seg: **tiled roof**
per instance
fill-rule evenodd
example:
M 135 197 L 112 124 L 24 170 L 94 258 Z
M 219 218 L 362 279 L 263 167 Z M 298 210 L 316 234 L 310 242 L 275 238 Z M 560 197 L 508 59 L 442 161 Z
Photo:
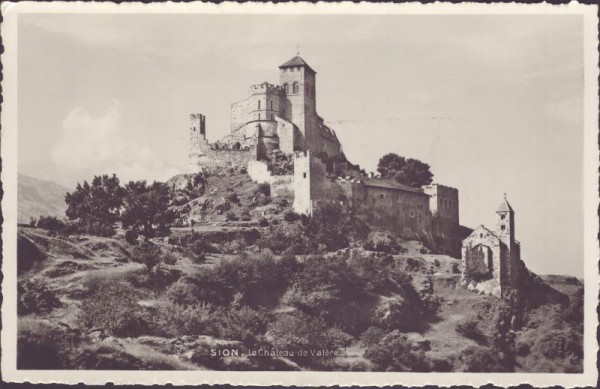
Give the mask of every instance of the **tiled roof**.
M 383 179 L 367 178 L 363 180 L 365 186 L 378 187 L 382 188 L 400 190 L 421 194 L 429 196 L 423 192 L 421 188 L 416 188 L 401 184 L 394 181 Z
M 311 70 L 314 73 L 316 73 L 300 56 L 296 56 L 291 59 L 280 66 L 278 67 L 281 68 L 285 68 L 299 66 L 304 66 Z

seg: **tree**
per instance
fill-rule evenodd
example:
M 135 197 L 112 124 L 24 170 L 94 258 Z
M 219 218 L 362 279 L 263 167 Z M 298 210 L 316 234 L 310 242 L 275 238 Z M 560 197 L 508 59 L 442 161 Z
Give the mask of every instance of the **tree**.
M 175 219 L 175 213 L 168 208 L 171 200 L 169 188 L 165 183 L 155 182 L 149 187 L 145 181 L 131 181 L 125 186 L 124 207 L 122 214 L 122 222 L 123 228 L 133 230 L 147 238 L 158 236 L 165 236 L 169 234 L 171 225 Z
M 120 185 L 119 179 L 113 174 L 111 178 L 107 175 L 98 176 L 94 176 L 91 185 L 85 180 L 82 185 L 78 183 L 74 192 L 66 194 L 65 199 L 67 206 L 66 214 L 69 219 L 75 221 L 76 226 L 79 231 L 95 235 L 106 236 L 112 236 L 115 232 L 115 223 L 119 220 L 121 207 L 123 202 L 123 189 Z
M 379 160 L 377 171 L 381 174 L 382 178 L 387 178 L 394 179 L 399 183 L 414 187 L 419 187 L 430 184 L 432 182 L 433 174 L 431 173 L 429 165 L 419 160 L 410 158 L 407 159 L 394 153 L 388 153 Z

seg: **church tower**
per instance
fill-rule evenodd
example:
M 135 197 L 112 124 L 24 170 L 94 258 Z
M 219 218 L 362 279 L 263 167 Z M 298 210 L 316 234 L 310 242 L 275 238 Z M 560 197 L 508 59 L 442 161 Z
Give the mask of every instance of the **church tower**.
M 503 201 L 496 212 L 497 214 L 497 234 L 501 241 L 511 250 L 514 245 L 515 241 L 515 232 L 514 211 L 508 202 L 505 196 Z
M 282 117 L 296 125 L 303 137 L 303 149 L 309 149 L 318 143 L 316 104 L 316 72 L 298 55 L 280 66 L 280 84 L 286 95 L 286 102 L 285 107 L 281 114 Z
M 514 211 L 505 196 L 497 211 L 497 227 L 496 232 L 498 237 L 503 244 L 504 248 L 501 248 L 500 261 L 500 280 L 502 287 L 503 295 L 505 290 L 516 287 L 518 282 L 519 274 L 520 247 L 515 238 L 515 216 Z

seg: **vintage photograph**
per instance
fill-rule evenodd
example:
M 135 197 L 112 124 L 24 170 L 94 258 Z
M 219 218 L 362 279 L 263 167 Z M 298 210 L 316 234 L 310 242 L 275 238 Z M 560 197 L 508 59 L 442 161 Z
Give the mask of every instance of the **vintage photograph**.
M 14 275 L 15 293 L 4 296 L 15 301 L 16 371 L 50 370 L 296 372 L 540 373 L 581 376 L 588 359 L 595 364 L 595 343 L 585 352 L 585 337 L 595 338 L 595 329 L 586 326 L 585 296 L 595 299 L 597 289 L 587 290 L 586 278 L 597 283 L 597 257 L 586 257 L 588 226 L 585 198 L 598 202 L 597 187 L 586 188 L 586 159 L 584 16 L 579 13 L 422 13 L 250 12 L 96 12 L 19 13 L 16 28 L 17 109 L 15 133 L 16 220 L 3 219 L 14 224 Z

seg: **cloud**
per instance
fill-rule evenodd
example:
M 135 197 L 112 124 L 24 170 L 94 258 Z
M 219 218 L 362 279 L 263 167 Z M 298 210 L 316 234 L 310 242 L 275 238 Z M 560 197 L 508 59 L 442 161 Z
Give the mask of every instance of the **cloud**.
M 56 170 L 56 178 L 62 183 L 70 185 L 85 179 L 89 180 L 95 175 L 116 173 L 122 182 L 132 180 L 165 180 L 179 173 L 178 169 L 166 162 L 161 160 L 159 155 L 147 146 L 129 141 L 125 139 L 123 130 L 120 125 L 119 101 L 113 100 L 112 105 L 106 114 L 97 117 L 93 116 L 81 108 L 75 108 L 68 113 L 62 123 L 59 139 L 51 147 L 51 157 Z

